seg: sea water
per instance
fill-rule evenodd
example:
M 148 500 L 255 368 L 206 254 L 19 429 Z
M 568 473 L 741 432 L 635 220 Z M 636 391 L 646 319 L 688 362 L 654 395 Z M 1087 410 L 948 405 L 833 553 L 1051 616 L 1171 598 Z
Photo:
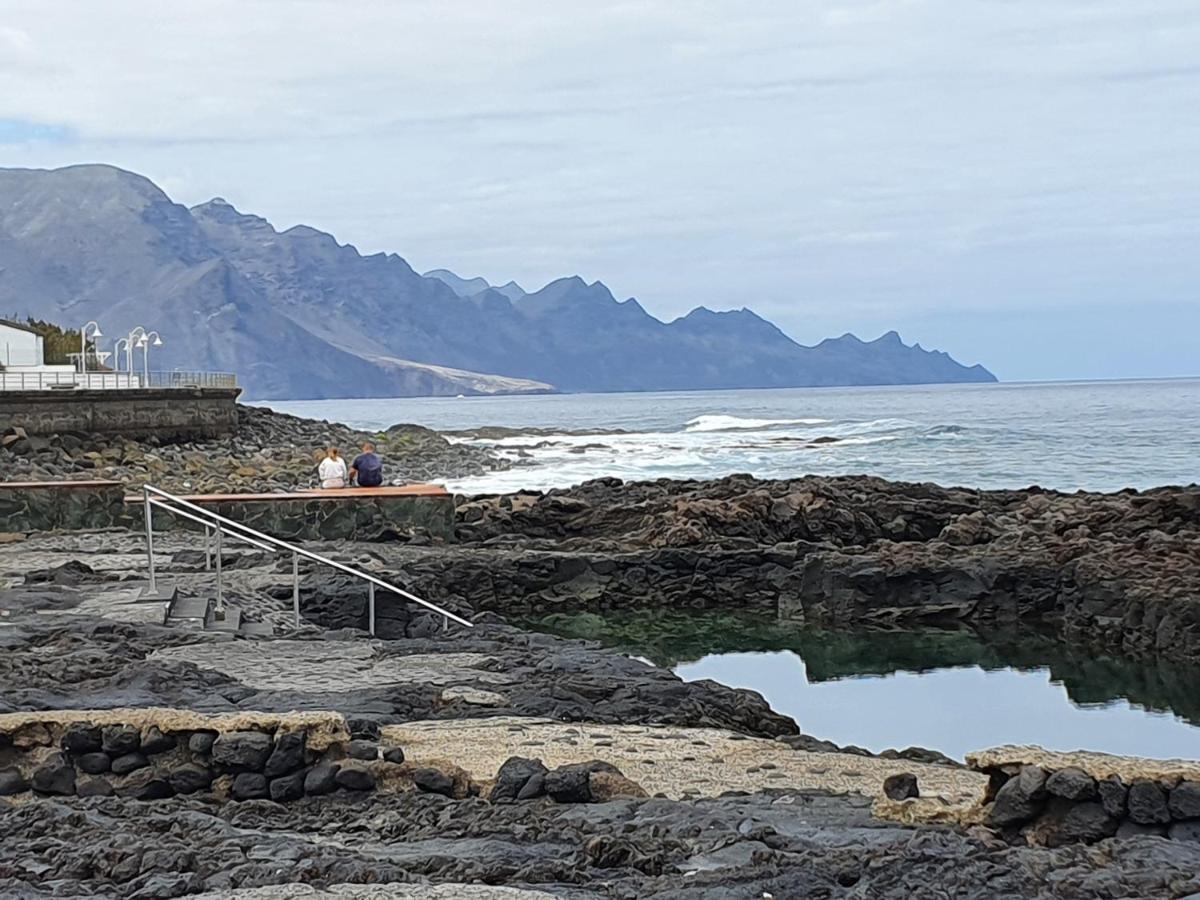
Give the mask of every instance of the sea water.
M 743 472 L 770 479 L 811 474 L 870 474 L 892 479 L 991 488 L 1017 488 L 1035 485 L 1062 490 L 1108 491 L 1200 482 L 1200 379 L 1173 380 L 757 390 L 741 391 L 299 401 L 266 401 L 260 404 L 306 417 L 323 418 L 374 431 L 407 421 L 442 431 L 465 432 L 485 426 L 501 426 L 518 432 L 498 438 L 455 437 L 491 449 L 516 463 L 511 470 L 447 482 L 452 491 L 491 492 L 568 486 L 606 475 L 631 480 L 665 477 L 708 478 Z

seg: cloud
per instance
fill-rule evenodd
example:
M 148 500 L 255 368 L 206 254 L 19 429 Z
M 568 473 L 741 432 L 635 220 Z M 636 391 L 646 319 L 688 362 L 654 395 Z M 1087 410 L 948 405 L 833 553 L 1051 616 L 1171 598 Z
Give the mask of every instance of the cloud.
M 189 205 L 219 195 L 282 226 L 309 223 L 365 250 L 399 251 L 421 270 L 441 266 L 532 286 L 569 272 L 600 280 L 666 319 L 699 305 L 756 308 L 805 341 L 848 330 L 874 334 L 916 323 L 938 334 L 963 334 L 938 322 L 1068 311 L 1195 300 L 1199 195 L 1200 124 L 1194 117 L 1200 14 L 1194 0 L 1049 0 L 1027 4 L 941 0 L 791 0 L 565 4 L 543 0 L 449 3 L 316 0 L 209 0 L 149 6 L 139 0 L 69 5 L 9 0 L 0 34 L 0 120 L 0 164 L 51 165 L 100 160 L 142 171 Z M 1010 372 L 1011 341 L 985 342 L 977 358 Z

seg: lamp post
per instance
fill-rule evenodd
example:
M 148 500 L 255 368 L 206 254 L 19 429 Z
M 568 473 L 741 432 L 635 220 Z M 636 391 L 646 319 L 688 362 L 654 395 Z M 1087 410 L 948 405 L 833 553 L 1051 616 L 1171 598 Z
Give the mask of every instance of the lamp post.
M 81 351 L 80 364 L 81 374 L 86 376 L 87 372 L 87 350 L 88 330 L 92 329 L 91 337 L 94 339 L 102 337 L 103 335 L 97 322 L 90 321 L 85 324 L 81 330 Z
M 139 341 L 146 332 L 145 328 L 141 326 L 137 326 L 129 332 L 126 342 L 126 354 L 127 370 L 131 376 L 134 372 L 134 348 L 139 345 Z
M 128 338 L 118 338 L 114 343 L 113 347 L 114 365 L 115 371 L 119 373 L 121 370 L 120 361 L 122 349 L 122 345 L 128 346 L 129 342 Z
M 149 387 L 149 373 L 148 358 L 150 346 L 162 346 L 163 342 L 157 331 L 146 332 L 139 340 L 137 344 L 143 348 L 144 356 L 144 380 L 143 387 Z

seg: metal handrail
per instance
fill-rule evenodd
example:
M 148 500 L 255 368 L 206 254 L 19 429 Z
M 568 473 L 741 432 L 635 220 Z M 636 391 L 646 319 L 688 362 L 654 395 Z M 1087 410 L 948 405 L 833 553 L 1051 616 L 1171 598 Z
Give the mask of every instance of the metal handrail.
M 223 610 L 223 599 L 221 591 L 221 538 L 223 534 L 261 547 L 266 544 L 278 549 L 292 552 L 293 574 L 293 607 L 295 622 L 299 627 L 299 558 L 303 557 L 349 574 L 368 583 L 369 632 L 375 635 L 375 587 L 381 587 L 433 611 L 443 617 L 446 628 L 451 620 L 467 627 L 474 627 L 473 623 L 441 607 L 370 574 L 271 536 L 231 519 L 227 518 L 153 486 L 143 485 L 143 494 L 150 586 L 152 591 L 156 590 L 151 509 L 156 507 L 192 520 L 202 519 L 206 527 L 213 527 L 217 541 L 218 610 Z M 190 515 L 183 510 L 189 510 L 198 515 Z M 155 497 L 167 498 L 167 503 Z

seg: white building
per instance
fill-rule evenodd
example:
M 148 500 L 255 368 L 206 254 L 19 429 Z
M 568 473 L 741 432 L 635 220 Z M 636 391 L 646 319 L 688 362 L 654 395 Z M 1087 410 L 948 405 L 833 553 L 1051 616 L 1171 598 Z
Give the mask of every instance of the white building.
M 28 327 L 0 320 L 0 390 L 12 390 L 69 389 L 77 387 L 96 389 L 127 388 L 138 386 L 137 379 L 127 374 L 110 373 L 78 374 L 74 365 L 49 365 L 44 362 L 44 338 Z

